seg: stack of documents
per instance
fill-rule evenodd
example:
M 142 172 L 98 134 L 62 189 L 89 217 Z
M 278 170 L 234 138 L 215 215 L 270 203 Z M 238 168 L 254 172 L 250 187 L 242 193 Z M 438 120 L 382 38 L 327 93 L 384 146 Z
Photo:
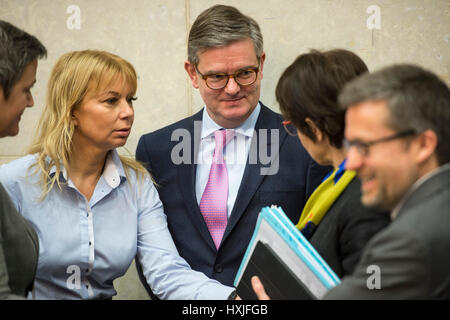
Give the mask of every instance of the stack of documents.
M 268 295 L 273 299 L 321 299 L 327 291 L 341 282 L 339 278 L 285 214 L 281 208 L 273 206 L 263 208 L 259 215 L 255 230 L 235 279 L 234 284 L 241 299 L 258 299 L 253 291 L 250 280 L 254 275 L 258 275 L 262 282 Z

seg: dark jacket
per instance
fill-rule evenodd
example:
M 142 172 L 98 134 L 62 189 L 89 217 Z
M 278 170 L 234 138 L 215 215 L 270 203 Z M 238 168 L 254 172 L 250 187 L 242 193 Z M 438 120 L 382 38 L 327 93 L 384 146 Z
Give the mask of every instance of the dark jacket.
M 428 179 L 408 196 L 397 215 L 388 227 L 376 234 L 369 242 L 364 250 L 360 261 L 352 275 L 344 279 L 342 283 L 327 294 L 325 298 L 332 299 L 450 299 L 450 167 Z
M 314 247 L 339 277 L 351 274 L 359 260 L 364 247 L 374 234 L 386 227 L 390 221 L 390 217 L 389 212 L 376 210 L 367 208 L 361 203 L 360 181 L 356 176 L 347 186 L 340 196 L 336 200 L 323 217 L 317 228 L 309 240 Z
M 138 144 L 136 155 L 137 160 L 144 162 L 159 186 L 158 191 L 167 216 L 169 229 L 180 254 L 193 268 L 226 285 L 232 285 L 236 274 L 253 232 L 260 210 L 265 206 L 276 204 L 282 207 L 291 220 L 296 224 L 306 200 L 325 175 L 329 169 L 317 165 L 310 157 L 297 138 L 288 135 L 281 124 L 282 117 L 261 104 L 261 110 L 255 126 L 256 135 L 259 139 L 259 129 L 277 129 L 279 133 L 279 171 L 272 175 L 262 175 L 260 170 L 265 167 L 260 160 L 255 164 L 247 163 L 234 206 L 219 249 L 216 249 L 198 206 L 195 193 L 195 176 L 196 165 L 193 165 L 196 155 L 191 151 L 191 164 L 174 164 L 171 158 L 172 149 L 180 141 L 171 141 L 171 136 L 175 129 L 185 129 L 192 135 L 191 150 L 195 150 L 194 143 L 200 137 L 194 137 L 194 121 L 202 121 L 202 111 L 188 118 L 154 132 L 142 136 Z M 257 142 L 253 139 L 252 144 Z

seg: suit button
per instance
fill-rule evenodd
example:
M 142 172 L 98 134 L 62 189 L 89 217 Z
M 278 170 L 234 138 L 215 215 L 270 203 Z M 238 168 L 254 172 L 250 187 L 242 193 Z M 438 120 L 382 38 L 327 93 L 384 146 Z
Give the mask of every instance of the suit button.
M 216 264 L 214 268 L 214 269 L 216 273 L 220 273 L 223 272 L 223 268 L 221 264 Z

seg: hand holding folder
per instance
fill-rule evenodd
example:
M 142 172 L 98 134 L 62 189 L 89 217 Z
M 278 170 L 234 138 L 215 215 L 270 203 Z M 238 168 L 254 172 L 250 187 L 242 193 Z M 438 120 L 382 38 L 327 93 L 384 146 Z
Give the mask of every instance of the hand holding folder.
M 235 279 L 234 284 L 237 288 L 238 295 L 243 299 L 257 299 L 251 285 L 251 277 L 258 275 L 265 288 L 268 295 L 273 299 L 321 299 L 328 290 L 340 283 L 339 279 L 327 264 L 287 217 L 281 208 L 273 207 L 264 207 L 260 214 L 253 235 Z

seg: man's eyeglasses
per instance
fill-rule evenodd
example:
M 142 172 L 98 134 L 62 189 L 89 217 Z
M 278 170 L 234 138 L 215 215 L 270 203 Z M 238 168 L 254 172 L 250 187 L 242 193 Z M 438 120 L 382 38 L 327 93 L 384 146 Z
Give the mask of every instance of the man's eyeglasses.
M 220 73 L 214 74 L 204 75 L 198 71 L 197 67 L 195 67 L 196 70 L 201 76 L 205 81 L 207 86 L 211 89 L 216 90 L 222 89 L 226 87 L 230 78 L 234 78 L 235 81 L 241 86 L 247 86 L 251 85 L 256 82 L 258 71 L 259 73 L 259 67 L 253 68 L 242 69 L 238 71 L 233 74 Z
M 370 147 L 377 144 L 390 141 L 408 136 L 416 134 L 414 130 L 406 130 L 401 132 L 400 132 L 390 136 L 371 141 L 367 142 L 355 141 L 349 141 L 345 139 L 343 140 L 343 144 L 344 148 L 348 151 L 351 147 L 354 147 L 361 156 L 367 156 L 369 152 Z
M 287 133 L 291 136 L 297 136 L 297 130 L 295 126 L 294 126 L 290 120 L 285 120 L 287 121 L 282 121 L 282 124 Z

